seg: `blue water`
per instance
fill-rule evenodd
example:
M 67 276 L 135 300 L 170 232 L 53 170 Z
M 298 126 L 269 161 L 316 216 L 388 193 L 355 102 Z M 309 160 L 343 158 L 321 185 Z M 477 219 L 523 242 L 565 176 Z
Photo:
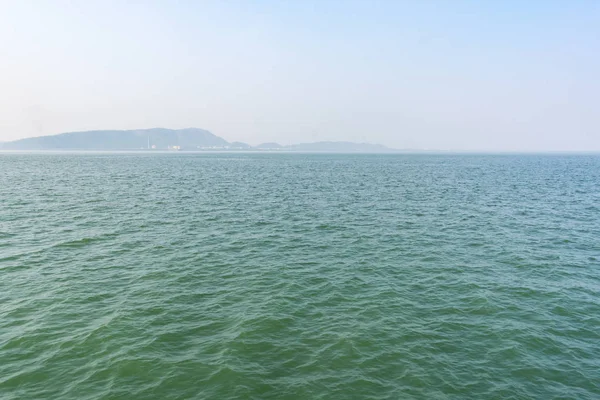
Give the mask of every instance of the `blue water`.
M 382 155 L 191 153 L 155 154 L 30 154 L 0 153 L 0 399 L 481 399 L 600 399 L 600 155 Z

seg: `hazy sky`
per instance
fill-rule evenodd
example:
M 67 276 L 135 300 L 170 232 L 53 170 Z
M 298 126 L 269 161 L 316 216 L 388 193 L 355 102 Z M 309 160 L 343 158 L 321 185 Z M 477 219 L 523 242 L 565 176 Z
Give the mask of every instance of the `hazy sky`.
M 382 143 L 392 147 L 479 150 L 600 150 L 600 1 L 561 0 L 469 1 L 428 0 L 350 1 L 305 0 L 283 1 L 52 1 L 0 0 L 0 141 L 78 130 L 160 127 L 202 127 L 230 141 L 291 143 L 322 140 L 346 140 Z

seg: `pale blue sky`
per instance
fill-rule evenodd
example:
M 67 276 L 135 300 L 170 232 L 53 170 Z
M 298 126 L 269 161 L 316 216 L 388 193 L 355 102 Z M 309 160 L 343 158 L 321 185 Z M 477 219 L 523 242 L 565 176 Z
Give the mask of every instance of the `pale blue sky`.
M 0 140 L 92 129 L 127 129 L 153 127 L 201 127 L 232 141 L 292 143 L 321 140 L 369 141 L 399 148 L 421 148 L 455 150 L 600 150 L 600 1 L 300 1 L 0 1 Z

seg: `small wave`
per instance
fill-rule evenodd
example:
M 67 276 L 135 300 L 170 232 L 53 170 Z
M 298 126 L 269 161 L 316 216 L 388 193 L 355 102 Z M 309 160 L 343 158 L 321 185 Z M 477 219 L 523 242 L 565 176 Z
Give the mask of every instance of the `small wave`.
M 106 241 L 114 238 L 119 235 L 112 233 L 114 234 L 108 234 L 91 237 L 86 237 L 78 239 L 72 240 L 67 241 L 56 244 L 52 247 L 58 248 L 65 247 L 71 248 L 75 248 L 84 247 L 94 243 Z

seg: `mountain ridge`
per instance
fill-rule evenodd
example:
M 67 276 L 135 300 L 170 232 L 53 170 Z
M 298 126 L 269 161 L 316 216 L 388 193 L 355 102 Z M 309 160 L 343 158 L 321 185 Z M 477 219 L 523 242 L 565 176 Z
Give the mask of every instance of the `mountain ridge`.
M 241 142 L 234 141 L 230 142 L 206 130 L 198 128 L 171 129 L 163 128 L 149 128 L 147 129 L 119 130 L 98 130 L 67 132 L 61 134 L 41 136 L 0 143 L 0 149 L 5 150 L 157 150 L 181 150 L 196 151 L 200 150 L 283 151 L 328 152 L 391 152 L 398 151 L 379 144 L 327 141 L 295 144 L 284 146 L 274 142 L 264 143 L 254 146 Z

